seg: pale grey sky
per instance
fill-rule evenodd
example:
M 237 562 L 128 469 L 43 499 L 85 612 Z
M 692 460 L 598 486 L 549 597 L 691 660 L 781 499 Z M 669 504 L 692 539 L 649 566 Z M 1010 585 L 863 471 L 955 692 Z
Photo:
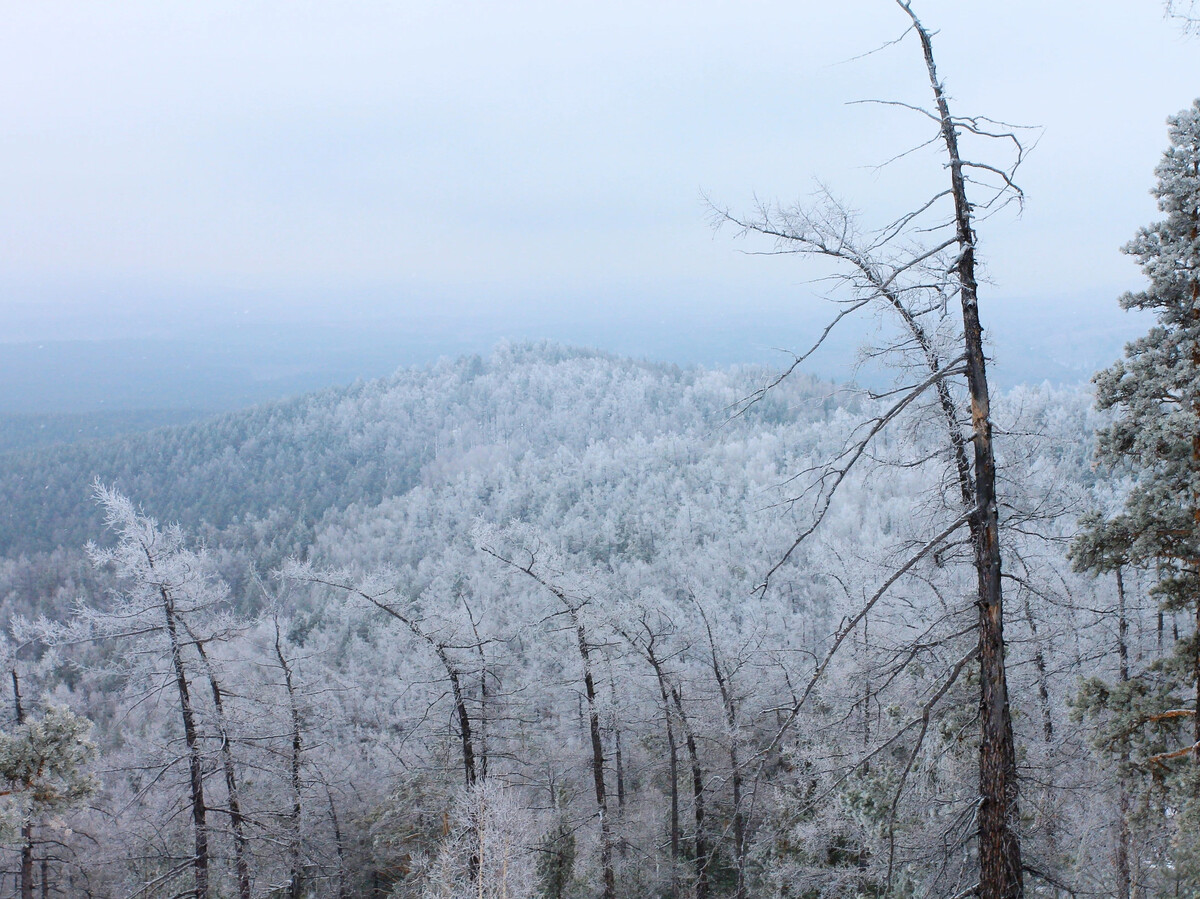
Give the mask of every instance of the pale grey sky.
M 430 0 L 383 2 L 65 2 L 8 3 L 0 39 L 0 341 L 180 333 L 243 321 L 489 322 L 534 337 L 541 317 L 686 329 L 715 315 L 802 320 L 819 312 L 801 262 L 745 255 L 746 244 L 708 228 L 701 192 L 737 208 L 757 197 L 794 200 L 821 180 L 879 221 L 922 191 L 919 173 L 939 178 L 937 157 L 877 172 L 872 167 L 920 138 L 927 124 L 904 112 L 846 104 L 862 97 L 925 102 L 927 88 L 916 45 L 910 42 L 849 62 L 903 32 L 906 19 L 890 0 L 604 3 Z M 1157 213 L 1148 192 L 1165 139 L 1164 119 L 1200 94 L 1200 40 L 1184 38 L 1154 0 L 961 2 L 917 0 L 918 12 L 935 29 L 939 64 L 958 111 L 1045 127 L 1020 177 L 1029 199 L 1023 216 L 1003 213 L 981 227 L 983 257 L 992 281 L 983 302 L 1005 303 L 1009 315 L 1055 303 L 1072 316 L 1139 283 L 1137 268 L 1116 249 Z

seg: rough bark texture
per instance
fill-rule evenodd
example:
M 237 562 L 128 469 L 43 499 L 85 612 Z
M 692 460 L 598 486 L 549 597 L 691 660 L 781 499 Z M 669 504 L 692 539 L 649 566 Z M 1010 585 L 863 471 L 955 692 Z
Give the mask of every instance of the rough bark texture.
M 1024 895 L 1021 851 L 1017 827 L 1017 785 L 1015 751 L 1005 667 L 1004 624 L 995 458 L 982 328 L 979 316 L 972 209 L 966 194 L 963 161 L 958 149 L 958 131 L 937 73 L 929 34 L 904 0 L 897 0 L 911 18 L 921 44 L 947 154 L 955 212 L 956 241 L 959 252 L 956 269 L 963 319 L 967 382 L 970 401 L 974 455 L 975 507 L 970 523 L 977 576 L 981 686 L 980 799 L 978 825 L 981 899 L 1018 899 Z

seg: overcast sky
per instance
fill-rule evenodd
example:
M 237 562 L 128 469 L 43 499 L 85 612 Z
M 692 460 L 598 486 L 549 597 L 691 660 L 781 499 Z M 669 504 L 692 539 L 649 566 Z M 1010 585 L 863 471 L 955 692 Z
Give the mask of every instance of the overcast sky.
M 865 98 L 926 102 L 927 85 L 914 41 L 852 60 L 903 32 L 906 19 L 890 0 L 602 3 L 397 0 L 390 2 L 39 2 L 7 5 L 0 37 L 0 341 L 179 333 L 243 321 L 490 322 L 516 336 L 537 336 L 538 322 L 552 318 L 686 329 L 711 320 L 802 320 L 819 308 L 802 261 L 746 255 L 753 246 L 709 229 L 702 194 L 739 209 L 757 197 L 790 200 L 810 194 L 817 178 L 879 222 L 921 192 L 920 171 L 938 179 L 940 161 L 933 155 L 880 171 L 872 167 L 926 136 L 926 123 L 906 112 L 847 103 Z M 918 0 L 956 111 L 1044 127 L 1020 177 L 1029 200 L 1023 215 L 1004 213 L 981 226 L 982 252 L 991 281 L 982 302 L 1071 315 L 1139 284 L 1137 269 L 1117 248 L 1157 214 L 1148 192 L 1165 140 L 1164 120 L 1200 93 L 1200 40 L 1184 38 L 1154 0 L 962 2 Z

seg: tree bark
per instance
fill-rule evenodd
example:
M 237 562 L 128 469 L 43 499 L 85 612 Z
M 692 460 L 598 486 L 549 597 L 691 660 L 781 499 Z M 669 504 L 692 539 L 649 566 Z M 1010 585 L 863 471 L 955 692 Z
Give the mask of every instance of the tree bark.
M 26 820 L 23 824 L 21 832 L 22 836 L 22 841 L 19 883 L 20 899 L 33 899 L 34 892 L 33 875 L 33 850 L 34 846 L 32 821 Z M 11 671 L 16 723 L 19 727 L 25 723 L 25 714 L 21 697 L 18 673 L 15 666 Z
M 620 631 L 630 645 L 644 657 L 654 671 L 661 699 L 668 747 L 668 773 L 670 804 L 669 841 L 671 865 L 671 899 L 678 899 L 679 889 L 679 865 L 681 842 L 681 833 L 679 812 L 678 765 L 678 745 L 672 718 L 670 694 L 668 688 L 668 678 L 655 648 L 657 636 L 644 617 L 641 623 L 648 636 L 644 645 L 626 631 Z
M 613 707 L 611 717 L 614 746 L 614 762 L 616 771 L 617 803 L 617 817 L 620 833 L 618 841 L 620 854 L 624 859 L 627 855 L 628 846 L 624 833 L 624 821 L 626 802 L 626 789 L 620 726 L 616 713 L 617 696 L 615 687 L 615 683 L 610 670 L 610 691 Z
M 194 834 L 194 858 L 193 862 L 195 895 L 196 899 L 208 899 L 209 887 L 209 864 L 208 833 L 203 785 L 203 770 L 194 712 L 178 632 L 173 599 L 165 586 L 160 586 L 159 591 L 164 613 L 184 730 L 189 766 L 189 776 Z
M 736 880 L 735 899 L 745 899 L 746 823 L 742 805 L 742 778 L 737 731 L 737 708 L 730 681 L 720 661 L 711 627 L 703 608 L 693 597 L 704 624 L 709 642 L 711 667 L 721 695 L 723 708 L 729 733 L 729 751 L 733 800 L 733 832 L 736 869 Z
M 278 620 L 276 618 L 274 650 L 284 676 L 284 683 L 287 694 L 291 721 L 290 776 L 292 794 L 291 831 L 289 838 L 289 876 L 288 899 L 300 899 L 302 888 L 300 862 L 300 830 L 302 811 L 302 800 L 300 771 L 303 746 L 300 711 L 296 700 L 295 689 L 291 668 L 282 649 Z
M 1119 761 L 1118 808 L 1118 836 L 1115 858 L 1118 891 L 1116 899 L 1132 899 L 1132 880 L 1129 853 L 1131 838 L 1129 820 L 1131 809 L 1131 800 L 1127 784 L 1130 759 L 1129 739 L 1126 735 L 1122 740 Z M 1118 640 L 1119 678 L 1122 685 L 1129 680 L 1127 631 L 1128 623 L 1122 568 L 1118 565 L 1115 572 L 1118 596 Z
M 1034 645 L 1034 662 L 1038 677 L 1038 689 L 1042 718 L 1043 737 L 1047 744 L 1053 742 L 1054 731 L 1049 690 L 1048 670 L 1044 651 L 1038 636 L 1038 629 L 1027 591 L 1023 599 L 1023 610 Z
M 673 868 L 677 865 L 680 854 L 681 831 L 679 813 L 678 769 L 678 748 L 673 726 L 668 692 L 664 673 L 655 657 L 651 655 L 651 663 L 654 667 L 663 704 L 665 726 L 668 744 L 668 771 L 671 809 L 670 814 L 670 850 Z M 677 878 L 673 869 L 672 880 L 672 896 L 677 894 Z
M 977 575 L 981 680 L 980 804 L 978 814 L 980 873 L 979 899 L 1020 899 L 1024 896 L 1023 871 L 1018 831 L 1016 759 L 1005 666 L 1004 625 L 996 475 L 988 383 L 979 311 L 972 209 L 966 193 L 962 158 L 959 151 L 957 126 L 950 113 L 943 87 L 937 76 L 930 35 L 905 0 L 897 0 L 910 17 L 920 40 L 939 119 L 942 141 L 947 152 L 955 214 L 956 241 L 959 253 L 956 268 L 963 319 L 967 382 L 970 401 L 974 452 L 975 510 L 970 522 Z
M 462 684 L 461 672 L 450 657 L 445 644 L 439 642 L 422 628 L 417 621 L 401 613 L 387 603 L 351 585 L 324 580 L 319 577 L 310 577 L 310 581 L 341 589 L 359 596 L 381 611 L 405 625 L 415 636 L 424 641 L 431 647 L 442 665 L 451 684 L 459 727 L 465 782 L 468 787 L 473 786 L 477 780 L 475 756 L 470 717 Z
M 695 834 L 694 839 L 693 862 L 696 874 L 695 899 L 707 899 L 708 891 L 708 882 L 707 871 L 709 859 L 705 835 L 705 799 L 703 773 L 700 763 L 695 735 L 682 703 L 681 693 L 678 688 L 672 688 L 672 698 L 684 730 L 686 746 L 691 767 Z
M 222 691 L 201 641 L 188 630 L 199 654 L 210 684 L 220 741 L 220 750 L 223 771 L 227 792 L 228 809 L 234 841 L 235 868 L 239 899 L 251 899 L 251 881 L 248 854 L 248 842 L 245 831 L 245 819 L 241 809 L 236 771 L 224 708 Z
M 592 770 L 595 796 L 600 820 L 601 840 L 601 864 L 604 884 L 603 899 L 614 899 L 616 891 L 612 855 L 612 825 L 609 817 L 604 770 L 604 758 L 603 743 L 590 656 L 590 648 L 583 623 L 579 619 L 577 610 L 570 608 L 570 615 L 576 631 L 578 649 L 582 660 L 592 754 Z
M 335 848 L 338 861 L 338 884 L 337 893 L 338 899 L 345 899 L 348 895 L 346 880 L 346 871 L 345 846 L 335 803 L 327 781 L 325 786 L 330 815 L 330 819 L 335 841 Z

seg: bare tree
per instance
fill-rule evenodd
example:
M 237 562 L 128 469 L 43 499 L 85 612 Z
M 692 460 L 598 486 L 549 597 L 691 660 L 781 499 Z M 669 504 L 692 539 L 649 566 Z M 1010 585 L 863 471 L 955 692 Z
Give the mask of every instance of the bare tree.
M 666 620 L 655 620 L 650 610 L 642 609 L 635 628 L 617 627 L 618 632 L 651 667 L 658 687 L 668 745 L 668 781 L 670 804 L 670 856 L 672 863 L 672 896 L 678 895 L 678 877 L 675 868 L 681 857 L 682 832 L 679 795 L 679 748 L 674 723 L 676 719 L 683 734 L 690 776 L 694 827 L 691 856 L 695 899 L 706 899 L 708 892 L 708 873 L 711 857 L 705 834 L 705 782 L 695 731 L 683 702 L 682 693 L 676 677 L 668 669 L 668 662 L 681 651 L 669 650 L 663 645 L 674 629 Z
M 239 899 L 251 899 L 251 880 L 246 817 L 243 812 L 228 717 L 226 712 L 224 693 L 213 665 L 205 649 L 205 640 L 194 632 L 185 622 L 181 621 L 199 656 L 201 665 L 210 687 L 213 704 L 214 717 L 220 744 L 219 749 L 226 790 L 227 807 L 234 844 L 235 872 L 238 887 Z
M 307 565 L 291 564 L 285 570 L 285 576 L 295 580 L 335 588 L 359 599 L 404 625 L 417 639 L 428 646 L 440 663 L 451 689 L 458 726 L 465 785 L 473 786 L 479 778 L 471 716 L 465 682 L 470 670 L 454 656 L 455 651 L 480 652 L 477 636 L 469 637 L 463 643 L 456 630 L 427 626 L 416 613 L 407 609 L 403 603 L 396 600 L 397 588 L 383 574 L 362 580 L 355 580 L 344 572 L 320 572 Z
M 1018 827 L 1016 758 L 1006 675 L 1000 523 L 990 394 L 978 296 L 976 215 L 1022 198 L 1012 176 L 1025 151 L 1013 128 L 986 118 L 954 116 L 935 64 L 932 35 L 907 0 L 896 0 L 919 44 L 933 100 L 932 108 L 888 101 L 924 116 L 937 129 L 928 143 L 941 145 L 949 180 L 924 203 L 875 233 L 862 234 L 851 215 L 826 192 L 824 205 L 815 211 L 759 208 L 755 217 L 740 217 L 718 209 L 717 218 L 776 240 L 776 251 L 829 258 L 843 267 L 842 283 L 851 291 L 845 306 L 808 353 L 799 356 L 784 377 L 804 360 L 845 317 L 870 306 L 898 315 L 904 337 L 892 351 L 915 351 L 925 374 L 899 391 L 814 483 L 815 515 L 767 577 L 767 582 L 817 528 L 846 477 L 868 455 L 871 444 L 889 426 L 933 391 L 935 413 L 945 427 L 961 505 L 955 523 L 921 553 L 935 552 L 961 525 L 969 528 L 976 579 L 977 655 L 980 667 L 980 739 L 977 827 L 980 899 L 1016 899 L 1025 893 Z M 1016 161 L 1005 168 L 965 157 L 960 148 L 962 135 L 1006 141 L 1015 151 Z M 960 377 L 971 415 L 964 434 L 951 382 Z M 956 338 L 948 330 L 947 309 L 953 299 L 962 311 Z M 836 650 L 848 633 L 843 628 L 833 646 Z M 968 185 L 985 196 L 969 198 Z
M 1167 0 L 1164 6 L 1165 15 L 1170 19 L 1177 22 L 1185 33 L 1194 34 L 1200 31 L 1200 2 L 1196 0 Z
M 203 556 L 187 548 L 183 533 L 177 526 L 161 528 L 156 521 L 137 510 L 131 501 L 120 493 L 97 483 L 93 492 L 105 511 L 106 523 L 119 539 L 111 550 L 90 545 L 89 551 L 96 566 L 111 566 L 125 586 L 110 608 L 102 609 L 80 604 L 73 622 L 64 625 L 42 619 L 35 630 L 49 645 L 70 645 L 100 639 L 135 640 L 134 658 L 165 656 L 169 678 L 174 683 L 183 730 L 194 845 L 188 864 L 170 871 L 167 879 L 179 876 L 189 866 L 194 878 L 189 892 L 198 899 L 207 899 L 210 887 L 210 828 L 205 790 L 205 770 L 196 698 L 192 693 L 192 664 L 187 651 L 196 644 L 188 635 L 199 630 L 192 620 L 206 617 L 228 600 L 224 586 L 211 578 Z
M 555 597 L 573 632 L 580 659 L 587 706 L 593 786 L 600 827 L 600 860 L 604 881 L 603 899 L 615 899 L 616 883 L 613 861 L 614 836 L 605 777 L 605 756 L 595 680 L 595 656 L 598 646 L 592 642 L 583 612 L 592 602 L 592 598 L 567 589 L 547 570 L 544 555 L 548 554 L 547 548 L 539 545 L 522 547 L 514 553 L 508 553 L 493 545 L 486 535 L 481 535 L 480 549 L 510 568 L 520 572 L 539 584 Z

